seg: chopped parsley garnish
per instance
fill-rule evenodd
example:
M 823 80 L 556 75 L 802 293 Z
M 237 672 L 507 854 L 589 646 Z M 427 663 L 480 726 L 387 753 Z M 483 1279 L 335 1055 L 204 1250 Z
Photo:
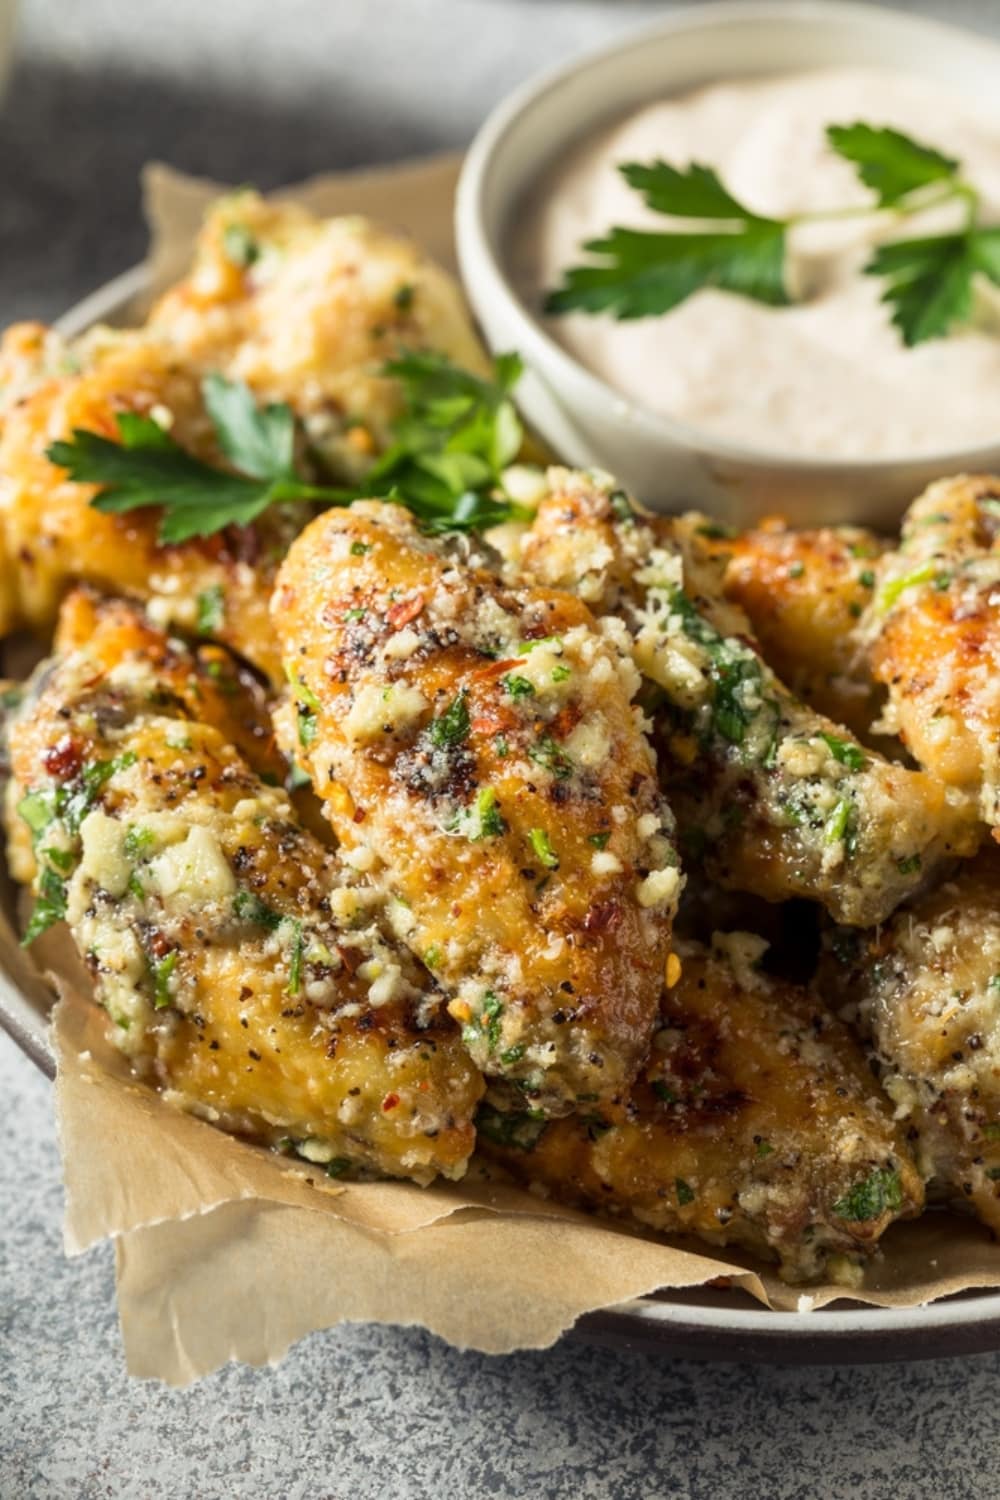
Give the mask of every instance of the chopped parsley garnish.
M 197 606 L 196 627 L 199 635 L 207 636 L 216 632 L 223 626 L 225 611 L 225 597 L 222 585 L 214 585 L 198 593 Z
M 168 1008 L 172 1003 L 171 980 L 179 960 L 179 951 L 174 949 L 160 959 L 152 959 L 150 965 L 154 983 L 154 1005 L 157 1010 Z
M 935 581 L 938 576 L 949 576 L 939 574 L 938 564 L 929 562 L 898 578 L 887 581 L 880 591 L 877 602 L 877 608 L 880 614 L 888 612 L 904 592 L 912 588 Z
M 823 826 L 823 843 L 830 844 L 843 842 L 846 854 L 853 855 L 856 851 L 857 843 L 855 809 L 852 801 L 845 797 L 838 801 Z
M 350 556 L 359 557 L 366 555 L 372 549 L 372 545 L 359 540 L 352 543 L 350 549 Z
M 877 1168 L 867 1177 L 854 1185 L 843 1198 L 834 1203 L 833 1212 L 842 1219 L 854 1222 L 868 1221 L 880 1217 L 887 1211 L 897 1211 L 901 1209 L 903 1200 L 899 1171 L 885 1168 Z
M 38 892 L 32 914 L 21 942 L 21 946 L 27 947 L 52 926 L 65 919 L 67 898 L 66 893 L 66 881 L 57 871 L 45 865 L 39 873 Z
M 484 1040 L 490 1053 L 494 1052 L 500 1040 L 503 1004 L 492 991 L 486 991 L 479 1015 L 463 1025 L 462 1037 L 466 1045 L 472 1046 Z
M 917 853 L 897 861 L 897 869 L 901 875 L 909 875 L 917 872 L 921 867 L 921 856 Z
M 547 770 L 558 780 L 568 779 L 573 773 L 573 764 L 571 760 L 550 735 L 542 735 L 536 743 L 528 748 L 529 758 Z
M 18 813 L 31 831 L 33 846 L 37 848 L 41 838 L 55 822 L 60 822 L 66 833 L 75 839 L 86 816 L 93 809 L 103 788 L 114 774 L 136 763 L 137 757 L 134 752 L 126 752 L 112 760 L 88 763 L 73 780 L 61 786 L 30 790 L 17 802 Z M 56 922 L 64 919 L 66 907 L 65 875 L 75 862 L 75 856 L 68 850 L 52 847 L 41 852 L 51 861 L 40 869 L 36 902 L 22 942 L 25 947 Z
M 299 993 L 301 986 L 301 977 L 304 952 L 303 924 L 296 918 L 293 922 L 293 935 L 289 955 L 289 976 L 287 990 L 289 995 L 294 997 Z
M 270 931 L 276 930 L 285 919 L 278 911 L 268 905 L 255 893 L 246 889 L 240 889 L 233 898 L 233 912 L 237 918 Z
M 568 680 L 572 675 L 572 669 L 566 665 L 561 663 L 552 668 L 551 679 L 554 683 L 559 683 Z
M 535 689 L 530 680 L 518 674 L 509 674 L 501 679 L 503 687 L 510 696 L 516 700 L 535 695 Z
M 491 787 L 484 787 L 478 792 L 473 805 L 472 821 L 474 828 L 467 831 L 467 837 L 472 841 L 478 841 L 487 838 L 498 837 L 505 832 L 507 826 L 500 809 L 495 789 Z
M 604 832 L 595 834 L 588 835 L 588 842 L 597 849 L 602 851 L 605 850 L 610 839 L 610 832 Z
M 486 1140 L 498 1146 L 521 1151 L 530 1151 L 536 1146 L 540 1137 L 546 1128 L 547 1122 L 544 1117 L 531 1113 L 505 1113 L 486 1103 L 479 1105 L 475 1119 L 476 1131 Z
M 433 719 L 428 729 L 428 734 L 434 748 L 449 748 L 462 743 L 467 739 L 470 729 L 470 722 L 467 704 L 467 690 L 462 688 L 441 716 Z
M 675 1186 L 678 1202 L 680 1206 L 687 1206 L 695 1201 L 695 1194 L 690 1185 L 683 1179 L 678 1176 L 675 1180 Z
M 326 1175 L 332 1179 L 337 1179 L 342 1177 L 353 1165 L 351 1159 L 344 1157 L 335 1157 L 325 1164 L 324 1170 Z
M 547 832 L 539 827 L 532 827 L 528 834 L 529 841 L 536 857 L 545 868 L 552 870 L 559 869 L 559 859 L 552 847 Z
M 296 670 L 292 667 L 287 667 L 286 673 L 294 696 L 298 704 L 316 713 L 321 708 L 319 697 L 298 677 Z
M 765 1159 L 774 1153 L 774 1147 L 767 1141 L 763 1139 L 756 1139 L 755 1144 L 756 1149 L 755 1153 L 758 1160 Z
M 233 222 L 224 228 L 222 236 L 223 253 L 231 264 L 241 269 L 246 269 L 256 262 L 260 254 L 259 246 L 255 238 L 245 226 Z
M 882 243 L 863 270 L 882 279 L 892 321 L 907 347 L 944 335 L 972 318 L 974 280 L 978 274 L 1000 285 L 1000 229 L 979 224 L 979 194 L 961 174 L 960 162 L 891 128 L 858 122 L 826 128 L 828 147 L 854 166 L 862 183 L 875 194 L 876 202 L 774 218 L 756 213 L 729 192 L 713 169 L 695 162 L 680 170 L 663 161 L 621 164 L 619 172 L 652 210 L 675 219 L 701 222 L 696 230 L 672 228 L 654 231 L 616 227 L 582 246 L 594 259 L 567 271 L 562 285 L 548 296 L 545 307 L 550 314 L 607 312 L 622 320 L 665 314 L 701 288 L 717 288 L 777 307 L 790 302 L 785 263 L 789 231 L 802 223 L 854 215 L 866 217 L 889 208 L 898 219 L 950 201 L 964 207 L 964 221 L 955 232 Z
M 825 743 L 837 761 L 852 771 L 859 771 L 865 768 L 867 761 L 865 754 L 858 745 L 842 739 L 834 734 L 822 732 L 819 736 Z
M 652 1080 L 651 1087 L 654 1094 L 660 1101 L 669 1104 L 673 1104 L 677 1102 L 677 1094 L 671 1087 L 661 1080 Z
M 297 735 L 300 746 L 304 749 L 308 749 L 315 739 L 317 731 L 317 717 L 314 711 L 299 703 L 297 707 Z
M 123 850 L 126 857 L 132 859 L 139 858 L 150 852 L 155 847 L 157 840 L 156 836 L 150 829 L 137 825 L 130 825 L 127 829 L 123 844 Z

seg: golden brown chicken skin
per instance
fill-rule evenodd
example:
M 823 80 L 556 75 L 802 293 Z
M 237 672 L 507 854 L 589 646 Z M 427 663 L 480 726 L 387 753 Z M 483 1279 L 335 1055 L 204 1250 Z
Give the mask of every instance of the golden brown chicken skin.
M 624 1217 L 663 1232 L 694 1234 L 717 1245 L 736 1245 L 777 1261 L 788 1280 L 804 1280 L 847 1269 L 831 1258 L 870 1256 L 891 1221 L 920 1211 L 923 1187 L 903 1137 L 853 1038 L 812 995 L 763 975 L 756 965 L 766 944 L 749 934 L 716 935 L 712 949 L 684 946 L 680 982 L 665 992 L 648 1062 L 624 1104 L 553 1122 L 480 1112 L 480 1149 L 526 1185 L 541 1184 L 557 1199 Z
M 1000 823 L 1000 476 L 963 476 L 933 484 L 911 507 L 904 520 L 900 548 L 884 560 L 877 594 L 866 623 L 874 677 L 889 690 L 885 727 L 897 733 L 916 760 L 944 783 L 976 799 L 983 820 L 998 834 Z
M 432 980 L 393 940 L 385 904 L 365 890 L 300 826 L 284 791 L 264 783 L 215 725 L 198 720 L 177 680 L 181 650 L 164 642 L 151 654 L 148 628 L 121 606 L 100 616 L 89 645 L 40 667 L 8 736 L 15 794 L 9 812 L 32 836 L 37 867 L 35 912 L 28 938 L 53 920 L 65 919 L 110 1020 L 109 1036 L 173 1102 L 231 1131 L 302 1154 L 337 1174 L 352 1169 L 428 1182 L 436 1173 L 460 1176 L 474 1144 L 473 1113 L 484 1087 Z M 193 679 L 199 674 L 192 656 L 185 665 Z
M 865 528 L 843 526 L 794 531 L 778 520 L 742 533 L 731 533 L 705 519 L 694 524 L 692 543 L 725 560 L 722 585 L 726 597 L 744 610 L 767 662 L 790 690 L 818 711 L 864 737 L 869 735 L 883 695 L 872 680 L 859 624 L 871 603 L 877 583 L 877 563 L 888 544 Z
M 310 773 L 349 861 L 404 901 L 412 918 L 406 941 L 441 980 L 475 1062 L 545 1112 L 564 1113 L 581 1101 L 614 1098 L 634 1076 L 651 1033 L 680 883 L 669 812 L 657 790 L 654 763 L 629 700 L 637 684 L 623 630 L 600 632 L 586 607 L 567 594 L 539 589 L 508 590 L 491 573 L 455 564 L 442 546 L 423 537 L 402 507 L 369 501 L 316 520 L 293 546 L 279 576 L 273 610 L 294 697 L 278 731 Z
M 777 901 L 799 896 L 820 902 L 837 921 L 865 926 L 881 920 L 945 858 L 974 851 L 979 835 L 973 808 L 930 777 L 889 763 L 791 694 L 765 661 L 741 610 L 723 596 L 724 562 L 692 542 L 701 517 L 649 518 L 605 476 L 553 469 L 534 524 L 519 543 L 522 575 L 547 586 L 568 588 L 627 623 L 635 664 L 650 686 L 643 699 L 654 720 L 662 783 L 675 812 L 687 862 L 722 885 Z
M 256 192 L 244 191 L 223 197 L 211 208 L 198 239 L 190 273 L 158 301 L 149 318 L 152 334 L 167 341 L 188 365 L 246 381 L 262 400 L 291 402 L 302 422 L 311 450 L 335 478 L 358 480 L 390 440 L 400 409 L 399 387 L 382 367 L 402 352 L 434 350 L 468 371 L 488 376 L 489 364 L 474 332 L 458 284 L 409 240 L 358 216 L 318 219 L 298 205 L 265 201 Z
M 897 1109 L 895 1113 L 914 1138 L 918 1162 L 933 1191 L 968 1203 L 990 1228 L 1000 1232 L 1000 858 L 992 847 L 938 889 L 897 913 L 885 926 L 870 934 L 840 933 L 833 936 L 821 973 L 830 1000 L 855 1015 L 862 1033 L 870 1040 L 885 1089 Z
M 161 345 L 141 334 L 108 335 L 105 344 L 93 344 L 83 370 L 45 380 L 9 411 L 0 431 L 0 636 L 22 627 L 44 632 L 52 626 L 61 600 L 73 584 L 82 582 L 147 601 L 158 623 L 194 633 L 202 629 L 237 649 L 267 675 L 281 674 L 267 610 L 277 562 L 308 513 L 302 505 L 272 507 L 256 524 L 168 547 L 158 542 L 159 509 L 104 515 L 89 505 L 95 488 L 74 482 L 47 458 L 46 450 L 55 440 L 68 440 L 77 427 L 116 439 L 118 412 L 152 414 L 166 425 L 179 443 L 211 463 L 219 463 L 197 376 Z

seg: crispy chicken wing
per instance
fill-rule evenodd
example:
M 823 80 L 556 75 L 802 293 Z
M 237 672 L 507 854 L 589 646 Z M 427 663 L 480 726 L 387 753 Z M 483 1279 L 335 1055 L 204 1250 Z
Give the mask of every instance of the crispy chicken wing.
M 930 777 L 889 763 L 791 695 L 764 660 L 741 611 L 723 597 L 721 573 L 726 564 L 691 542 L 701 518 L 648 518 L 606 477 L 550 469 L 548 495 L 540 503 L 535 524 L 520 543 L 521 566 L 527 576 L 546 586 L 572 589 L 600 611 L 612 611 L 627 622 L 636 666 L 659 693 L 648 697 L 662 753 L 661 771 L 688 858 L 724 886 L 752 891 L 772 901 L 802 895 L 822 903 L 837 921 L 866 926 L 886 917 L 943 857 L 973 852 L 979 835 L 973 810 Z
M 212 463 L 220 462 L 195 374 L 164 347 L 141 333 L 107 335 L 88 346 L 83 369 L 46 378 L 9 411 L 0 428 L 0 636 L 22 626 L 42 631 L 53 623 L 62 597 L 73 583 L 81 581 L 146 600 L 157 622 L 196 633 L 200 628 L 231 644 L 268 675 L 281 674 L 267 609 L 277 561 L 310 512 L 302 505 L 272 507 L 255 525 L 172 546 L 157 543 L 159 513 L 153 509 L 108 516 L 90 507 L 93 488 L 73 482 L 45 456 L 48 445 L 81 427 L 114 438 L 118 412 L 156 413 L 181 444 Z
M 828 997 L 854 1014 L 864 1035 L 870 1039 L 886 1090 L 896 1106 L 896 1114 L 916 1138 L 918 1159 L 926 1181 L 960 1201 L 967 1201 L 994 1231 L 1000 1231 L 1000 857 L 991 847 L 950 881 L 898 913 L 876 933 L 835 933 L 821 972 Z
M 300 826 L 284 792 L 261 781 L 220 728 L 231 712 L 219 701 L 213 708 L 199 661 L 152 631 L 124 605 L 99 612 L 88 644 L 41 666 L 9 734 L 13 780 L 12 819 L 28 828 L 34 843 L 36 908 L 28 936 L 64 916 L 109 1017 L 112 1040 L 176 1103 L 231 1130 L 294 1149 L 338 1173 L 351 1168 L 427 1181 L 437 1173 L 460 1176 L 474 1142 L 473 1112 L 484 1087 L 430 977 L 394 942 L 385 905 Z
M 406 902 L 412 918 L 407 940 L 447 988 L 472 1056 L 487 1074 L 513 1082 L 539 1109 L 560 1114 L 582 1100 L 612 1098 L 634 1077 L 652 1030 L 680 883 L 669 812 L 656 788 L 655 766 L 629 700 L 638 682 L 621 626 L 599 631 L 587 608 L 568 594 L 539 589 L 508 590 L 486 571 L 456 565 L 442 545 L 424 538 L 401 506 L 368 502 L 318 518 L 293 546 L 279 576 L 273 611 L 295 700 L 284 717 L 284 743 L 307 766 L 349 860 Z
M 726 597 L 744 610 L 768 664 L 788 687 L 812 707 L 863 736 L 869 735 L 883 696 L 872 680 L 859 624 L 872 599 L 877 580 L 877 562 L 888 544 L 860 526 L 794 530 L 777 521 L 740 534 L 732 534 L 706 520 L 693 526 L 692 542 L 725 561 L 722 584 Z
M 712 950 L 684 948 L 681 982 L 663 994 L 660 1022 L 647 1065 L 622 1105 L 552 1122 L 481 1111 L 480 1148 L 526 1185 L 543 1184 L 557 1199 L 626 1217 L 661 1231 L 693 1233 L 718 1245 L 734 1244 L 780 1261 L 783 1274 L 794 1281 L 813 1278 L 830 1269 L 829 1257 L 869 1255 L 891 1221 L 920 1211 L 923 1188 L 904 1140 L 851 1035 L 807 992 L 764 976 L 755 965 L 766 944 L 747 933 L 715 937 Z
M 946 784 L 977 800 L 983 818 L 1000 837 L 1000 502 L 1000 477 L 963 476 L 933 484 L 911 507 L 904 521 L 900 549 L 885 559 L 877 595 L 867 622 L 874 676 L 889 689 L 885 726 L 896 731 L 915 759 Z
M 230 194 L 212 207 L 201 232 L 190 273 L 154 306 L 149 327 L 181 355 L 185 363 L 247 381 L 261 399 L 291 402 L 302 421 L 312 449 L 334 476 L 359 480 L 375 454 L 387 447 L 400 406 L 398 385 L 381 371 L 385 363 L 403 351 L 433 350 L 472 372 L 487 376 L 490 366 L 472 328 L 458 283 L 409 241 L 357 216 L 320 220 L 295 204 L 266 202 L 253 191 Z

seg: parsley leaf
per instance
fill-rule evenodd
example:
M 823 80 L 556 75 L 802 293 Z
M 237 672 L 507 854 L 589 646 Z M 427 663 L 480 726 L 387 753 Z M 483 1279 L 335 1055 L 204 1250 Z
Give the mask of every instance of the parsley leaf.
M 583 248 L 602 261 L 568 270 L 563 285 L 547 297 L 544 310 L 552 315 L 571 311 L 610 312 L 620 319 L 634 319 L 667 312 L 704 286 L 735 292 L 777 307 L 790 301 L 784 282 L 785 223 L 754 214 L 729 194 L 711 169 L 694 163 L 682 172 L 660 160 L 651 165 L 625 164 L 620 169 L 627 182 L 642 193 L 648 206 L 667 215 L 719 220 L 718 230 L 663 233 L 615 227 L 603 238 L 586 242 Z
M 891 309 L 891 319 L 907 347 L 947 334 L 953 326 L 969 322 L 973 305 L 973 279 L 978 272 L 1000 285 L 1000 229 L 972 229 L 959 233 L 896 241 L 881 246 L 866 266 L 864 273 L 885 278 L 886 286 L 882 299 Z
M 384 373 L 400 381 L 407 406 L 394 428 L 394 442 L 367 474 L 360 494 L 398 499 L 414 511 L 429 531 L 485 528 L 511 518 L 530 518 L 524 508 L 496 496 L 502 470 L 514 460 L 520 449 L 524 433 L 510 394 L 522 372 L 522 362 L 515 353 L 497 356 L 491 381 L 484 380 L 452 364 L 445 356 L 431 352 L 410 352 L 386 364 Z
M 103 513 L 122 513 L 151 506 L 163 507 L 159 536 L 163 543 L 176 543 L 212 534 L 230 525 L 252 523 L 269 505 L 281 501 L 336 498 L 334 493 L 298 481 L 292 467 L 293 417 L 287 405 L 257 408 L 251 391 L 241 382 L 227 382 L 219 376 L 207 376 L 202 383 L 203 396 L 222 451 L 242 473 L 230 474 L 206 464 L 185 450 L 151 418 L 127 411 L 117 415 L 119 443 L 84 429 L 74 429 L 71 441 L 56 441 L 46 450 L 49 460 L 66 469 L 73 481 L 102 486 L 91 503 Z
M 959 162 L 889 127 L 876 127 L 860 122 L 845 126 L 832 125 L 827 128 L 827 141 L 836 153 L 856 166 L 860 180 L 876 193 L 880 207 L 894 206 L 915 190 L 952 178 L 960 168 Z
M 407 353 L 384 367 L 383 373 L 400 381 L 405 403 L 390 446 L 356 489 L 308 483 L 296 474 L 296 420 L 291 407 L 283 402 L 259 406 L 247 385 L 212 373 L 202 380 L 202 395 L 221 451 L 236 473 L 211 466 L 184 449 L 150 417 L 127 411 L 117 415 L 118 441 L 79 427 L 46 449 L 50 461 L 66 470 L 72 481 L 100 487 L 91 502 L 101 512 L 117 514 L 148 507 L 162 508 L 158 539 L 169 544 L 213 534 L 231 525 L 250 525 L 272 504 L 299 501 L 343 506 L 364 497 L 382 497 L 407 506 L 428 531 L 483 529 L 508 519 L 530 519 L 530 513 L 504 496 L 500 473 L 519 453 L 524 433 L 510 394 L 522 371 L 516 354 L 498 356 L 491 381 L 480 379 L 435 353 Z

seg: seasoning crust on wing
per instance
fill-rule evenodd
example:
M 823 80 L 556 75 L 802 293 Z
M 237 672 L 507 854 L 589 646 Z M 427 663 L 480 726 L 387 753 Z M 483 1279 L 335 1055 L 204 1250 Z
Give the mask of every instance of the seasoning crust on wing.
M 563 1113 L 580 1100 L 613 1098 L 628 1084 L 641 1060 L 653 1025 L 680 884 L 669 811 L 657 791 L 654 760 L 629 702 L 637 682 L 621 627 L 599 631 L 587 608 L 567 594 L 538 589 L 508 590 L 489 573 L 456 563 L 397 506 L 370 502 L 317 519 L 297 541 L 281 570 L 273 608 L 294 699 L 280 725 L 285 747 L 307 767 L 349 861 L 406 902 L 413 921 L 406 939 L 447 989 L 476 1063 L 547 1112 Z
M 837 921 L 865 926 L 881 920 L 945 858 L 972 853 L 979 837 L 973 808 L 930 777 L 889 763 L 793 696 L 767 665 L 740 610 L 724 598 L 720 563 L 692 541 L 702 518 L 647 518 L 604 476 L 549 470 L 549 491 L 520 547 L 523 574 L 543 584 L 572 589 L 627 622 L 636 666 L 654 690 L 646 699 L 655 723 L 662 784 L 677 815 L 682 849 L 717 882 L 776 900 L 802 896 L 821 902 Z
M 10 820 L 28 826 L 34 842 L 36 909 L 28 935 L 64 917 L 110 1019 L 110 1037 L 172 1101 L 226 1128 L 336 1166 L 428 1181 L 436 1174 L 460 1176 L 474 1144 L 473 1112 L 483 1088 L 432 981 L 392 939 L 391 913 L 300 826 L 284 791 L 261 781 L 215 725 L 197 720 L 179 676 L 197 676 L 196 665 L 120 605 L 99 619 L 90 645 L 42 666 L 9 733 L 15 795 L 8 804 Z
M 749 934 L 716 935 L 711 951 L 685 944 L 679 983 L 665 992 L 648 1062 L 622 1105 L 550 1122 L 482 1113 L 480 1148 L 526 1185 L 542 1184 L 555 1198 L 621 1216 L 662 1232 L 691 1233 L 718 1245 L 733 1244 L 779 1261 L 788 1280 L 850 1272 L 830 1258 L 869 1256 L 891 1221 L 920 1212 L 923 1188 L 903 1138 L 856 1042 L 814 996 L 762 974 L 756 965 L 766 944 Z
M 296 204 L 267 202 L 253 191 L 240 191 L 220 199 L 211 209 L 199 236 L 190 273 L 160 299 L 151 312 L 149 326 L 187 365 L 246 381 L 262 400 L 290 402 L 301 420 L 311 451 L 333 477 L 356 482 L 391 440 L 393 423 L 401 412 L 400 390 L 382 366 L 403 352 L 433 350 L 474 374 L 489 375 L 490 365 L 475 334 L 458 283 L 411 241 L 359 216 L 318 219 Z
M 871 1044 L 884 1087 L 900 1119 L 913 1136 L 921 1170 L 934 1191 L 970 1205 L 991 1230 L 1000 1231 L 1000 859 L 992 846 L 945 884 L 894 915 L 886 925 L 869 934 L 834 934 L 821 974 L 832 1002 L 856 1013 L 857 1024 Z
M 879 590 L 866 623 L 874 677 L 887 687 L 889 699 L 884 728 L 896 732 L 915 759 L 943 783 L 977 800 L 981 816 L 998 837 L 1000 813 L 1000 477 L 962 476 L 933 484 L 906 512 L 899 548 L 884 559 Z
M 768 664 L 791 691 L 821 713 L 866 739 L 878 714 L 882 694 L 872 680 L 860 624 L 872 600 L 877 583 L 878 561 L 888 544 L 866 528 L 847 526 L 792 530 L 777 520 L 742 533 L 733 533 L 704 519 L 694 527 L 693 543 L 725 561 L 721 581 L 725 597 L 743 609 Z

